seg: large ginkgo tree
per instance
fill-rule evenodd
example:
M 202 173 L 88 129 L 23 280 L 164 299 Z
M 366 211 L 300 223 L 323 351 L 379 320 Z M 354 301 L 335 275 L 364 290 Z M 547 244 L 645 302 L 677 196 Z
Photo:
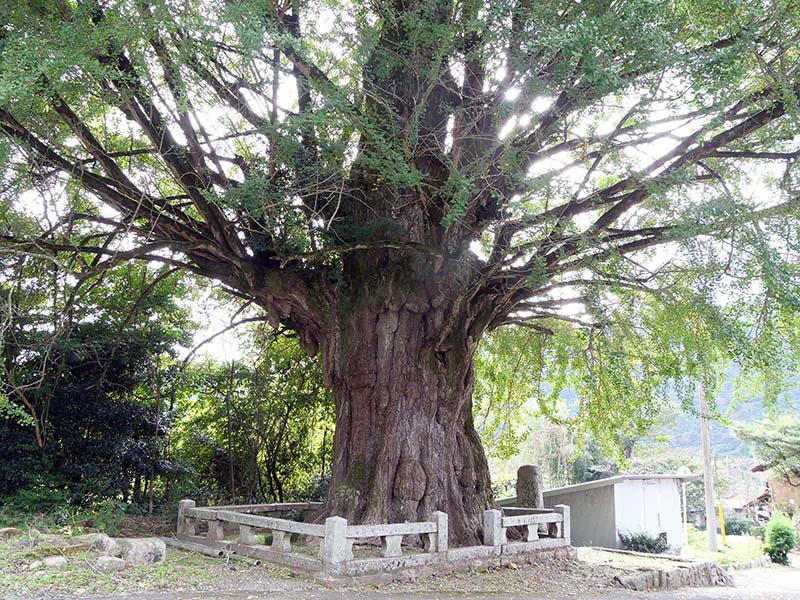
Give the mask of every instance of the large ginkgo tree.
M 788 304 L 797 247 L 800 6 L 795 0 L 323 0 L 11 0 L 0 5 L 0 118 L 4 252 L 47 256 L 80 279 L 128 260 L 160 261 L 209 278 L 263 310 L 273 326 L 295 331 L 308 355 L 319 357 L 336 402 L 336 423 L 331 491 L 321 512 L 369 522 L 425 519 L 434 509 L 448 512 L 452 542 L 461 545 L 479 540 L 481 510 L 492 502 L 488 467 L 472 418 L 473 354 L 484 333 L 508 324 L 524 325 L 546 339 L 558 321 L 601 333 L 622 303 L 628 310 L 641 298 L 672 294 L 673 306 L 731 306 L 728 291 Z M 674 322 L 712 320 L 712 309 L 676 313 Z

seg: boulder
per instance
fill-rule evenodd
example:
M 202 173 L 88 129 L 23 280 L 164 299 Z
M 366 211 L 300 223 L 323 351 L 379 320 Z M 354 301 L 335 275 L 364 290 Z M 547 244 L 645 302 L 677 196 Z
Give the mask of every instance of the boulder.
M 121 538 L 114 540 L 119 547 L 118 554 L 116 550 L 114 554 L 123 559 L 130 564 L 137 564 L 142 565 L 159 563 L 164 561 L 166 556 L 166 545 L 164 541 L 158 538 Z
M 28 567 L 29 570 L 35 570 L 40 568 L 43 567 L 43 562 L 39 560 L 36 560 L 29 564 Z
M 127 563 L 121 558 L 110 556 L 100 556 L 95 563 L 97 570 L 104 572 L 115 572 L 124 569 Z
M 0 539 L 4 540 L 24 535 L 23 531 L 17 528 L 13 527 L 6 528 L 0 528 Z
M 80 544 L 87 544 L 91 546 L 100 536 L 104 536 L 105 534 L 94 532 L 89 533 L 85 533 L 80 535 L 73 535 L 70 539 L 73 543 Z
M 52 568 L 62 567 L 67 565 L 68 563 L 67 559 L 63 556 L 49 556 L 42 559 L 42 563 L 45 567 Z
M 119 557 L 121 554 L 121 549 L 117 541 L 104 534 L 96 534 L 94 541 L 92 543 L 92 547 L 102 555 L 106 556 Z

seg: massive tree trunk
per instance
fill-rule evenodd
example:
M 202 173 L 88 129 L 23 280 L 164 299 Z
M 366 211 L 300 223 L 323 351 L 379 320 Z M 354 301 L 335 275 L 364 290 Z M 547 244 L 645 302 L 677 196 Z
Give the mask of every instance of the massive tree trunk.
M 333 390 L 337 413 L 331 491 L 321 515 L 335 514 L 360 522 L 397 522 L 426 520 L 432 511 L 441 510 L 448 514 L 452 544 L 460 545 L 480 543 L 482 510 L 492 501 L 487 461 L 472 419 L 473 358 L 476 342 L 465 335 L 445 352 L 437 351 L 437 341 L 453 301 L 436 282 L 444 280 L 425 268 L 427 281 L 419 273 L 415 281 L 407 281 L 408 274 L 395 278 L 390 267 L 376 264 L 360 289 L 350 289 L 339 310 L 336 328 L 322 349 L 326 373 Z

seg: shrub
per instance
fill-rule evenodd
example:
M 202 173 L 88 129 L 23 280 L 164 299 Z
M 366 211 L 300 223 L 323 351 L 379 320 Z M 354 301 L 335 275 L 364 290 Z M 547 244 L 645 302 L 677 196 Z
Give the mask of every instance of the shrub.
M 733 517 L 725 521 L 725 529 L 727 535 L 749 535 L 756 524 L 752 520 Z
M 788 553 L 795 547 L 796 541 L 794 529 L 791 520 L 783 513 L 778 512 L 773 514 L 767 525 L 765 533 L 765 539 L 764 552 L 769 555 L 773 563 L 788 565 Z
M 638 552 L 658 554 L 666 552 L 669 548 L 669 546 L 665 535 L 654 536 L 644 532 L 625 533 L 619 532 L 619 537 L 625 549 Z
M 763 541 L 765 536 L 765 527 L 761 525 L 754 525 L 750 530 L 749 535 L 753 537 L 757 538 Z

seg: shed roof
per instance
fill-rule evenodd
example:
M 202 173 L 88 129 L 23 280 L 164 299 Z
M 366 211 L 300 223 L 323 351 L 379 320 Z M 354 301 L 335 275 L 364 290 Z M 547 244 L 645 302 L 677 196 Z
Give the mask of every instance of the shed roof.
M 624 481 L 635 480 L 676 480 L 682 482 L 694 481 L 699 479 L 701 475 L 693 474 L 686 475 L 646 474 L 644 475 L 620 475 L 608 478 L 567 486 L 549 489 L 543 492 L 545 497 L 555 495 L 593 489 L 617 484 Z

